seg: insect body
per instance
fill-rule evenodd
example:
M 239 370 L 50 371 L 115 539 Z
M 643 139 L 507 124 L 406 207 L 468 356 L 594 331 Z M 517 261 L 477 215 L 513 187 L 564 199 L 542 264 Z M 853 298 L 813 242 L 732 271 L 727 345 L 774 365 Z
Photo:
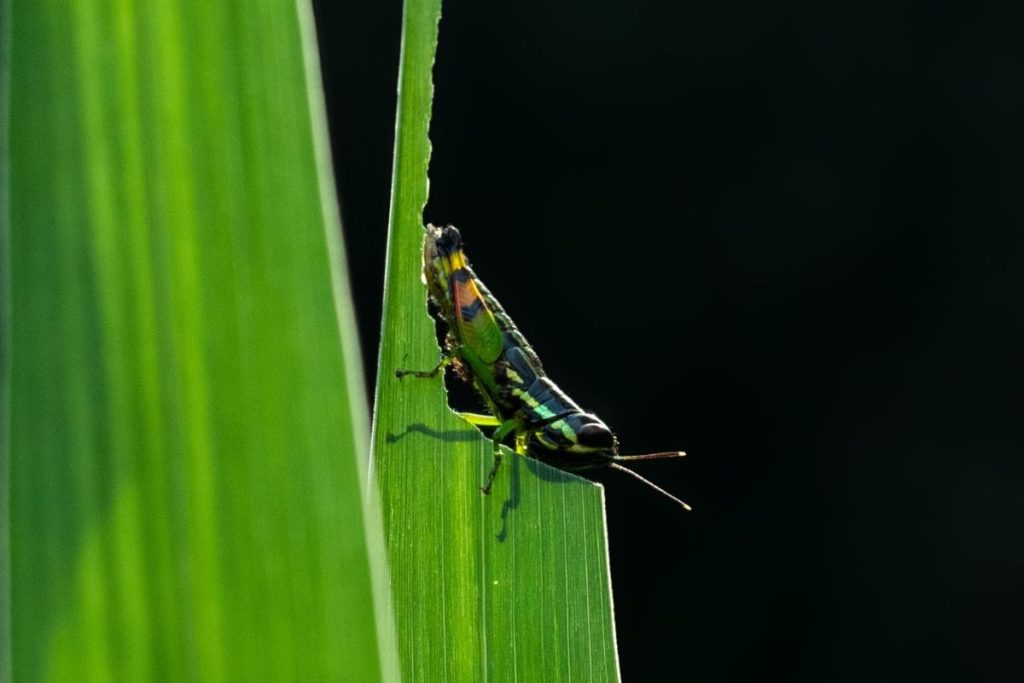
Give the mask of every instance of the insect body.
M 396 370 L 396 376 L 434 377 L 450 363 L 461 379 L 475 388 L 489 408 L 491 415 L 461 414 L 465 419 L 478 426 L 493 427 L 494 461 L 482 491 L 488 494 L 501 462 L 500 444 L 508 437 L 513 436 L 516 451 L 562 469 L 577 470 L 606 466 L 628 473 L 689 510 L 688 505 L 619 463 L 623 461 L 682 457 L 685 453 L 677 451 L 634 456 L 619 456 L 617 439 L 609 428 L 596 416 L 583 410 L 546 376 L 538 356 L 497 301 L 473 272 L 463 251 L 460 233 L 452 226 L 439 227 L 428 225 L 424 242 L 423 275 L 431 297 L 447 327 L 446 349 L 440 363 L 431 371 Z

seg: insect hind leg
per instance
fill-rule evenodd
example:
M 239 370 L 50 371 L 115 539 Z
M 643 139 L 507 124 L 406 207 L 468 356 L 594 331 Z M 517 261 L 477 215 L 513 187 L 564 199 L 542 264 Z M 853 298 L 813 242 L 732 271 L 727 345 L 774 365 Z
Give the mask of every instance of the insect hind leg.
M 473 425 L 479 427 L 500 427 L 502 423 L 500 419 L 492 415 L 466 412 L 460 412 L 456 411 L 456 415 Z

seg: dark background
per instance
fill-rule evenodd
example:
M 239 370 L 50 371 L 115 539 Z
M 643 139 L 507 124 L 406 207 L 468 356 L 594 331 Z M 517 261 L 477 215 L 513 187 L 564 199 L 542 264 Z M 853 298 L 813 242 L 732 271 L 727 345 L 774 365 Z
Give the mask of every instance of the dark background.
M 623 475 L 604 474 L 623 680 L 735 681 L 771 677 L 807 681 L 1004 680 L 1024 678 L 1024 472 L 1022 428 L 1024 109 L 1023 7 L 978 4 L 610 1 L 488 3 L 447 0 L 441 24 L 432 133 L 431 198 L 425 218 L 461 227 L 474 265 L 534 345 L 555 381 L 616 429 L 627 453 L 682 448 L 690 457 L 636 468 L 695 506 L 689 515 Z M 373 364 L 377 345 L 392 152 L 401 3 L 316 3 L 338 181 L 365 356 Z

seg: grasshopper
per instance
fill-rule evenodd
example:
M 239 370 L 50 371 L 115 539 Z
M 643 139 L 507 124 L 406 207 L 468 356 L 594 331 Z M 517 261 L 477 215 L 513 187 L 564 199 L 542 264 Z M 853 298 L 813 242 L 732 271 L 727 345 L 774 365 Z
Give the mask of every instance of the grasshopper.
M 476 427 L 493 427 L 494 461 L 481 490 L 488 495 L 501 463 L 501 443 L 512 436 L 516 453 L 529 456 L 563 470 L 579 470 L 608 467 L 628 474 L 689 510 L 688 505 L 632 470 L 622 466 L 619 462 L 682 457 L 686 453 L 679 451 L 662 452 L 643 455 L 619 455 L 617 437 L 598 417 L 583 410 L 547 377 L 536 353 L 495 298 L 474 273 L 463 250 L 461 235 L 455 227 L 427 225 L 424 241 L 423 275 L 430 297 L 447 329 L 445 349 L 438 365 L 430 371 L 396 370 L 396 376 L 435 377 L 450 365 L 462 381 L 474 387 L 489 409 L 490 414 L 458 413 Z

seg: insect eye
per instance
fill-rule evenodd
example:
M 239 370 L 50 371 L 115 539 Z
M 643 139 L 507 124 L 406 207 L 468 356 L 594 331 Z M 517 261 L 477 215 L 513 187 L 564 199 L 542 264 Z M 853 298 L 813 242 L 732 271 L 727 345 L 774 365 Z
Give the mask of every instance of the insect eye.
M 612 449 L 614 446 L 614 437 L 611 431 L 604 425 L 600 423 L 589 423 L 580 428 L 577 434 L 577 438 L 580 445 L 591 448 L 600 449 Z

